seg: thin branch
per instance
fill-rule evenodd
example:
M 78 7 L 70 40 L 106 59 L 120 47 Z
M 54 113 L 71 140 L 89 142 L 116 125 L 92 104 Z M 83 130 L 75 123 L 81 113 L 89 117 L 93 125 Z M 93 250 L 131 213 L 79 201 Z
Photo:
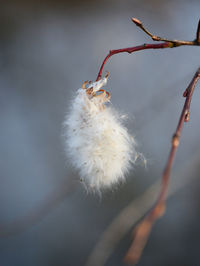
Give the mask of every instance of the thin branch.
M 152 228 L 156 220 L 161 217 L 164 213 L 165 209 L 165 203 L 167 195 L 171 169 L 179 143 L 181 133 L 184 123 L 189 121 L 190 105 L 195 86 L 197 82 L 200 78 L 200 67 L 195 74 L 193 78 L 183 95 L 186 98 L 175 133 L 172 138 L 172 142 L 171 149 L 163 174 L 162 180 L 161 191 L 159 196 L 154 206 L 146 216 L 139 224 L 134 231 L 134 238 L 132 244 L 125 257 L 125 261 L 128 263 L 133 263 L 133 264 L 137 263 L 142 253 Z
M 95 245 L 92 251 L 87 260 L 86 266 L 103 266 L 109 258 L 118 244 L 129 231 L 132 227 L 135 224 L 141 219 L 152 205 L 152 203 L 156 200 L 156 196 L 159 190 L 160 184 L 160 180 L 158 180 L 149 187 L 140 195 L 135 199 L 134 199 L 124 208 L 120 212 L 111 222 L 100 237 L 99 241 Z M 177 170 L 172 181 L 168 195 L 168 198 L 174 195 L 178 191 L 185 187 L 199 177 L 196 172 L 197 166 L 199 163 L 200 154 L 198 153 L 193 155 L 183 168 Z
M 23 232 L 27 229 L 36 224 L 39 222 L 50 213 L 73 192 L 76 187 L 76 183 L 71 181 L 72 180 L 67 180 L 69 181 L 65 182 L 61 185 L 49 195 L 35 208 L 28 213 L 23 217 L 18 220 L 11 223 L 7 225 L 4 225 L 0 224 L 0 238 L 9 237 Z
M 110 50 L 109 54 L 106 56 L 101 66 L 98 74 L 96 80 L 97 82 L 102 76 L 102 72 L 105 65 L 105 64 L 110 57 L 116 54 L 122 53 L 126 52 L 130 54 L 134 52 L 143 50 L 148 49 L 155 49 L 166 48 L 170 48 L 171 46 L 171 44 L 166 42 L 158 44 L 145 44 L 138 46 L 131 47 L 119 49 L 114 50 Z
M 145 28 L 140 20 L 136 18 L 132 18 L 132 20 L 135 24 L 137 26 L 141 29 L 155 41 L 162 41 L 169 42 L 173 44 L 173 47 L 175 47 L 183 45 L 199 45 L 195 42 L 197 41 L 190 41 L 176 40 L 172 40 L 165 38 L 160 37 L 156 35 L 154 35 Z
M 128 53 L 132 53 L 138 51 L 140 51 L 146 49 L 152 49 L 171 48 L 178 47 L 184 45 L 200 46 L 200 39 L 199 41 L 200 33 L 200 22 L 199 22 L 196 35 L 196 39 L 193 41 L 172 40 L 171 40 L 154 35 L 149 32 L 138 19 L 134 18 L 132 18 L 132 21 L 148 35 L 155 41 L 163 41 L 162 43 L 156 44 L 145 44 L 138 46 L 131 47 L 113 50 L 110 50 L 109 54 L 106 56 L 101 66 L 97 76 L 96 81 L 98 81 L 102 76 L 103 69 L 108 59 L 112 56 L 116 54 L 127 52 Z

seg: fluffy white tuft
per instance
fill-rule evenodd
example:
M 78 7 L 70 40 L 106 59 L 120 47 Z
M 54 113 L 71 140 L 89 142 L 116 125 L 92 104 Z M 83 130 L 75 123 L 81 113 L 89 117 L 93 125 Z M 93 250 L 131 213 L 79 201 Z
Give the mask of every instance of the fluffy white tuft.
M 105 106 L 105 102 L 110 100 L 109 93 L 99 89 L 107 83 L 107 77 L 106 77 L 96 82 L 92 83 L 85 89 L 85 82 L 82 87 L 78 90 L 75 98 L 72 103 L 71 109 L 64 122 L 64 133 L 67 153 L 70 155 L 73 165 L 79 170 L 81 178 L 86 185 L 90 190 L 99 191 L 105 188 L 111 187 L 115 184 L 125 179 L 125 175 L 130 168 L 132 163 L 136 160 L 138 155 L 135 149 L 136 145 L 134 138 L 129 134 L 126 128 L 122 125 L 120 116 L 113 108 Z

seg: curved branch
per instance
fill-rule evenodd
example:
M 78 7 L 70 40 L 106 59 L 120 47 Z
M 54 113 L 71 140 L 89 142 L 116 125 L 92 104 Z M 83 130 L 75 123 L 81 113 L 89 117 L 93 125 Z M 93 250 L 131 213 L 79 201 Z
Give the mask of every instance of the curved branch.
M 126 52 L 130 54 L 134 52 L 135 52 L 147 49 L 155 49 L 166 48 L 170 48 L 172 47 L 170 43 L 166 42 L 158 44 L 145 44 L 138 46 L 131 47 L 119 49 L 114 50 L 110 50 L 109 54 L 106 56 L 101 66 L 98 74 L 96 80 L 97 82 L 102 76 L 102 72 L 105 65 L 108 59 L 112 56 L 116 54 L 122 53 Z
M 132 20 L 135 24 L 137 26 L 141 29 L 155 41 L 163 41 L 162 43 L 156 44 L 145 44 L 138 46 L 131 47 L 113 50 L 110 50 L 109 54 L 104 59 L 97 76 L 96 81 L 98 81 L 102 76 L 103 69 L 108 59 L 112 56 L 119 53 L 125 53 L 123 52 L 132 53 L 138 51 L 140 51 L 146 49 L 155 49 L 168 48 L 172 48 L 181 46 L 185 45 L 196 46 L 200 46 L 200 20 L 197 28 L 196 39 L 193 41 L 173 40 L 162 38 L 149 32 L 137 18 L 132 18 Z

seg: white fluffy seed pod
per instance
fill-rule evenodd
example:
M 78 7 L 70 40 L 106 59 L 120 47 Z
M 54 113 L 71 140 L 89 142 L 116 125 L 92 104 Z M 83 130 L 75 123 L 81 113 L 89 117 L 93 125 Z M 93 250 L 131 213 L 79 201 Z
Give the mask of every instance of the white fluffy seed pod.
M 76 97 L 72 102 L 71 108 L 64 122 L 64 134 L 66 146 L 66 152 L 70 155 L 72 163 L 80 172 L 81 179 L 89 190 L 100 191 L 105 188 L 111 187 L 116 184 L 125 179 L 125 175 L 137 158 L 138 155 L 135 149 L 136 145 L 134 138 L 130 135 L 127 130 L 122 124 L 122 119 L 118 113 L 113 108 L 105 106 L 105 103 L 110 100 L 110 94 L 107 92 L 101 89 L 107 82 L 108 74 L 106 77 L 96 82 L 92 83 L 85 89 L 86 81 L 82 86 L 82 88 L 78 89 Z

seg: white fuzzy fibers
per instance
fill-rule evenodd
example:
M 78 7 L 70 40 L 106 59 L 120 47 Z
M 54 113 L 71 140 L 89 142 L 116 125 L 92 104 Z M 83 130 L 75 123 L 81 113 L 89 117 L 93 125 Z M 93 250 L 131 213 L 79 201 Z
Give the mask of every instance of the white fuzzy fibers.
M 112 187 L 112 185 L 124 180 L 125 176 L 131 165 L 137 159 L 137 153 L 135 149 L 136 145 L 134 138 L 129 134 L 126 128 L 122 125 L 120 116 L 113 108 L 105 106 L 104 102 L 109 101 L 108 97 L 108 93 L 103 97 L 102 89 L 99 97 L 98 90 L 107 83 L 107 76 L 97 82 L 90 84 L 86 89 L 80 88 L 77 92 L 76 96 L 72 103 L 71 109 L 64 122 L 64 133 L 66 145 L 66 152 L 70 155 L 73 165 L 79 170 L 81 178 L 89 190 L 99 191 L 105 188 Z M 88 93 L 88 89 L 92 89 L 92 94 Z

